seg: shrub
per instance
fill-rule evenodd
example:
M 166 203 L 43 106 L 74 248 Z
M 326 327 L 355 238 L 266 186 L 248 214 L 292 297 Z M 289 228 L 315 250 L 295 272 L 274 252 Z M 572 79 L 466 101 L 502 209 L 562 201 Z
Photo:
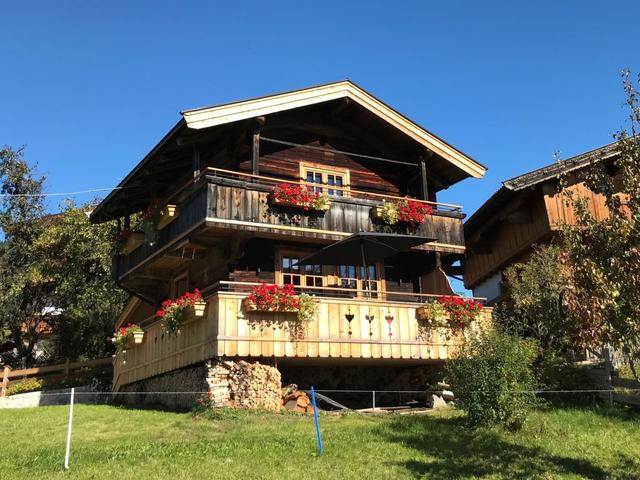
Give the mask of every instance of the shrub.
M 470 426 L 488 426 L 500 424 L 514 430 L 521 428 L 530 410 L 535 403 L 536 397 L 531 391 L 537 387 L 531 365 L 537 357 L 538 348 L 535 341 L 522 339 L 493 329 L 493 331 L 481 332 L 469 338 L 462 347 L 457 357 L 448 365 L 447 369 L 456 397 L 456 403 L 467 415 L 467 421 Z
M 41 390 L 44 382 L 40 379 L 33 378 L 19 381 L 14 383 L 7 388 L 7 396 Z
M 577 366 L 557 356 L 549 355 L 543 357 L 539 362 L 537 366 L 537 371 L 540 384 L 542 389 L 547 390 L 592 390 L 597 388 L 592 377 L 589 374 L 589 367 L 585 366 Z M 544 394 L 544 399 L 556 405 L 580 405 L 582 406 L 597 403 L 599 397 L 596 392 L 582 392 L 572 393 L 554 393 Z

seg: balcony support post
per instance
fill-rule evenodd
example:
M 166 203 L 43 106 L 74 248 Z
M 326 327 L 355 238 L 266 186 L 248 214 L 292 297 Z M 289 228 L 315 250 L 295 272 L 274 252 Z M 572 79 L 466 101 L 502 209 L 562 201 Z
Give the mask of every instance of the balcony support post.
M 200 151 L 196 145 L 194 143 L 193 148 L 192 167 L 193 173 L 193 177 L 196 178 L 199 176 L 201 167 L 200 155 Z
M 259 167 L 260 145 L 260 140 L 261 128 L 265 122 L 265 117 L 258 117 L 254 120 L 256 121 L 256 126 L 253 131 L 252 140 L 252 171 L 253 175 L 259 175 Z
M 426 162 L 424 157 L 420 155 L 419 161 L 420 171 L 420 175 L 422 191 L 423 200 L 429 200 L 429 196 L 427 179 Z

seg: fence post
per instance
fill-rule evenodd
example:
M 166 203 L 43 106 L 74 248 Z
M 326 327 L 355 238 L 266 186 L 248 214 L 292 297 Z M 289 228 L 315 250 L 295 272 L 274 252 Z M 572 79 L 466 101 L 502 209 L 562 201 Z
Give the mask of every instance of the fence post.
M 70 359 L 68 358 L 67 357 L 64 366 L 64 374 L 65 382 L 69 383 L 70 365 Z
M 375 391 L 376 390 L 372 391 L 372 409 L 374 412 L 376 408 L 375 397 Z
M 11 370 L 10 366 L 5 366 L 3 372 L 3 376 L 2 385 L 0 393 L 0 397 L 5 397 L 6 395 L 7 389 L 9 382 L 9 374 Z
M 311 386 L 311 399 L 313 408 L 314 416 L 314 420 L 316 432 L 317 448 L 320 454 L 322 454 L 324 449 L 320 431 L 317 404 L 316 399 L 315 390 L 313 386 Z
M 69 470 L 69 462 L 71 441 L 72 425 L 73 416 L 74 400 L 75 388 L 71 387 L 70 404 L 68 424 L 68 427 L 64 465 L 65 470 Z

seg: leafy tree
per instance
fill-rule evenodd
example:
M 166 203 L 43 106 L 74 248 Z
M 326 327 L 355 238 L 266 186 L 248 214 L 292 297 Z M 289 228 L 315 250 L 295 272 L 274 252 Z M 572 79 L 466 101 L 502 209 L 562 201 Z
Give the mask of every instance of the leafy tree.
M 568 293 L 566 303 L 568 318 L 574 322 L 569 330 L 574 342 L 581 346 L 595 348 L 608 344 L 624 353 L 636 377 L 634 366 L 640 358 L 640 139 L 637 134 L 640 123 L 640 106 L 637 92 L 629 72 L 625 70 L 623 78 L 629 111 L 630 129 L 616 135 L 620 154 L 615 160 L 616 175 L 603 161 L 593 165 L 586 179 L 586 184 L 591 190 L 603 194 L 610 215 L 603 221 L 598 221 L 590 211 L 587 199 L 572 194 L 570 190 L 565 188 L 566 200 L 575 208 L 577 220 L 576 226 L 566 225 L 563 232 L 566 254 L 564 261 L 569 266 Z
M 116 287 L 111 277 L 110 241 L 115 227 L 111 224 L 91 225 L 87 217 L 92 205 L 77 208 L 71 201 L 64 204 L 60 214 L 46 216 L 41 194 L 44 181 L 24 159 L 22 150 L 13 150 L 7 147 L 0 151 L 0 190 L 4 195 L 0 207 L 0 228 L 4 236 L 0 250 L 0 331 L 4 338 L 0 338 L 13 354 L 4 352 L 4 361 L 11 364 L 34 364 L 36 346 L 43 335 L 52 331 L 56 332 L 54 357 L 91 358 L 107 355 L 113 347 L 106 341 L 112 332 L 114 320 L 124 301 L 124 293 Z
M 562 249 L 556 245 L 536 246 L 527 262 L 515 264 L 506 269 L 504 274 L 507 300 L 497 308 L 494 317 L 497 323 L 510 333 L 537 340 L 545 354 L 564 354 L 571 344 L 567 335 L 569 326 L 565 311 L 562 307 L 562 294 L 566 285 L 566 270 L 561 263 Z
M 0 333 L 5 349 L 7 344 L 15 349 L 17 358 L 25 359 L 28 364 L 33 360 L 33 351 L 38 339 L 51 319 L 47 312 L 49 306 L 49 280 L 39 275 L 36 266 L 40 260 L 32 251 L 33 242 L 41 233 L 43 226 L 44 205 L 41 196 L 44 178 L 36 175 L 23 157 L 23 148 L 15 150 L 5 147 L 0 150 L 0 231 L 3 237 L 0 248 Z
M 114 226 L 108 223 L 96 225 L 91 224 L 87 218 L 93 206 L 76 207 L 72 202 L 68 201 L 61 212 L 41 233 L 33 245 L 43 260 L 39 265 L 42 275 L 50 280 L 53 286 L 50 295 L 60 312 L 56 320 L 57 341 L 56 350 L 58 356 L 73 358 L 93 358 L 105 356 L 111 352 L 111 345 L 105 340 L 112 336 L 114 321 L 122 308 L 126 297 L 125 293 L 115 285 L 111 275 L 111 240 L 114 234 Z

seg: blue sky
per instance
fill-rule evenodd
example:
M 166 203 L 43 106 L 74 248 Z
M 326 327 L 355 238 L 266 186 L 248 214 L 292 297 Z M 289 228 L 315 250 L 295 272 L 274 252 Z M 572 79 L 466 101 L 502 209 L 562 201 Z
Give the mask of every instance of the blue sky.
M 5 2 L 1 7 L 0 52 L 3 69 L 0 79 L 0 144 L 26 145 L 26 155 L 48 176 L 48 192 L 70 191 L 114 186 L 179 119 L 179 110 L 283 91 L 348 78 L 490 168 L 484 180 L 469 179 L 441 194 L 440 200 L 463 204 L 471 214 L 505 179 L 551 162 L 556 151 L 564 158 L 609 142 L 624 120 L 620 71 L 625 67 L 640 72 L 638 15 L 640 4 L 634 1 L 612 8 L 611 2 L 586 1 L 524 2 L 429 1 L 401 2 L 235 2 L 225 5 L 212 2 L 110 1 Z

